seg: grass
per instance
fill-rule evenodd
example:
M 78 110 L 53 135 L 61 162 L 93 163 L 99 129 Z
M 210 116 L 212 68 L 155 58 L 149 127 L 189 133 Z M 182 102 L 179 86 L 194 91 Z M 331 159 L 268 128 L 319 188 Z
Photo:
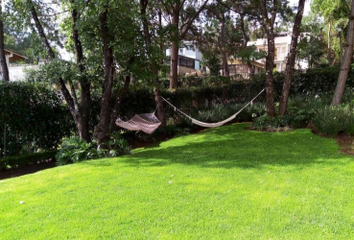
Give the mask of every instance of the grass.
M 56 168 L 17 178 L 0 181 L 0 239 L 176 239 L 354 239 L 354 158 L 340 153 L 336 142 L 332 139 L 319 137 L 304 129 L 289 132 L 273 133 L 250 131 L 245 130 L 246 124 L 236 124 L 169 140 L 156 147 L 135 150 L 132 155 L 119 158 L 90 161 Z

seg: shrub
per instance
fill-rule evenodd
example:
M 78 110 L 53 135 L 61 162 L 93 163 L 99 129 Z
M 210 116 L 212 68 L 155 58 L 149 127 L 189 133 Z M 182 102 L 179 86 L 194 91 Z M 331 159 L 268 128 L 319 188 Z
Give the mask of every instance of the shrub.
M 97 152 L 91 143 L 88 143 L 82 139 L 78 137 L 72 137 L 68 138 L 64 138 L 59 150 L 55 157 L 58 165 L 64 165 L 69 163 L 73 163 L 77 162 L 94 158 L 97 153 Z
M 326 106 L 318 110 L 315 115 L 314 119 L 314 123 L 318 130 L 322 133 L 330 136 L 334 136 L 342 132 L 350 134 L 354 134 L 354 111 L 353 113 L 354 108 L 352 104 L 345 106 L 335 106 L 337 107 L 330 106 Z
M 307 96 L 303 96 L 301 97 L 297 96 L 289 99 L 287 114 L 289 118 L 290 122 L 289 121 L 290 126 L 294 128 L 305 127 L 309 124 L 309 122 L 313 120 L 316 108 L 317 109 L 324 105 L 323 104 L 322 100 L 319 98 L 312 98 Z
M 204 122 L 217 122 L 222 121 L 233 115 L 243 108 L 246 104 L 230 104 L 226 105 L 218 104 L 212 107 L 201 109 L 197 111 L 192 114 L 193 118 L 197 119 Z M 236 117 L 234 121 L 241 121 L 239 122 L 251 121 L 253 118 L 258 117 L 264 114 L 266 110 L 265 103 L 256 103 L 248 106 L 239 113 Z
M 264 115 L 255 119 L 254 119 L 252 127 L 259 130 L 272 130 L 270 131 L 276 130 L 280 128 L 290 128 L 291 117 L 287 116 L 289 115 L 282 116 L 278 116 L 271 118 L 268 117 Z
M 95 141 L 88 143 L 76 136 L 73 136 L 69 138 L 64 138 L 59 150 L 55 157 L 58 165 L 63 165 L 71 163 L 74 163 L 86 160 L 95 159 L 106 157 L 114 157 L 125 154 L 129 154 L 130 150 L 126 141 L 120 135 L 116 134 L 112 134 L 112 135 L 108 142 L 103 144 L 108 148 L 104 149 L 97 145 Z
M 34 152 L 40 149 L 50 150 L 56 147 L 62 138 L 70 133 L 74 129 L 74 125 L 70 113 L 65 106 L 62 105 L 62 102 L 55 92 L 47 89 L 43 86 L 24 83 L 6 83 L 0 82 L 0 92 L 1 96 L 0 101 L 0 132 L 4 133 L 4 126 L 6 126 L 6 140 L 7 150 L 6 155 L 16 155 L 28 152 Z M 3 134 L 0 133 L 0 142 L 3 143 Z M 1 143 L 0 150 L 3 152 L 2 145 Z
M 0 159 L 0 170 L 11 168 L 14 168 L 21 167 L 42 162 L 50 159 L 54 159 L 56 152 L 57 151 L 48 151 L 50 152 L 35 153 L 27 154 L 19 156 L 12 156 Z

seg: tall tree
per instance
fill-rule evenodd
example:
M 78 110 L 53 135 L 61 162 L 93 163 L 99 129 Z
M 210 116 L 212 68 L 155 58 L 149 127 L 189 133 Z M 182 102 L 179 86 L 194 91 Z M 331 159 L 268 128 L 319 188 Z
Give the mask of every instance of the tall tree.
M 80 136 L 90 142 L 91 134 L 90 124 L 92 120 L 89 113 L 91 88 L 96 92 L 102 88 L 100 116 L 95 134 L 100 144 L 107 140 L 112 129 L 110 125 L 112 118 L 112 111 L 111 106 L 113 101 L 112 96 L 113 87 L 117 87 L 118 83 L 114 83 L 114 70 L 116 65 L 123 72 L 134 65 L 134 59 L 143 58 L 144 54 L 139 47 L 144 44 L 136 44 L 139 40 L 139 29 L 136 25 L 132 13 L 136 12 L 136 2 L 125 1 L 116 3 L 103 1 L 98 4 L 89 1 L 85 2 L 73 0 L 64 0 L 60 1 L 65 5 L 64 12 L 70 13 L 63 19 L 62 29 L 67 35 L 66 40 L 70 46 L 69 50 L 76 53 L 77 70 L 69 74 L 65 74 L 70 67 L 64 68 L 71 65 L 60 60 L 53 43 L 55 39 L 53 33 L 59 29 L 52 27 L 52 22 L 56 23 L 57 19 L 51 19 L 51 16 L 57 16 L 56 12 L 48 14 L 47 4 L 42 4 L 36 0 L 25 1 L 17 0 L 10 3 L 14 16 L 21 16 L 13 21 L 19 21 L 24 28 L 29 28 L 39 36 L 50 60 L 49 66 L 43 69 L 51 71 L 52 76 L 47 76 L 49 80 L 58 85 L 61 92 L 75 121 Z M 96 53 L 101 49 L 101 54 Z M 143 72 L 141 67 L 139 72 Z
M 332 105 L 336 106 L 340 104 L 342 97 L 344 93 L 345 85 L 348 75 L 348 74 L 353 57 L 354 34 L 354 0 L 352 0 L 351 5 L 351 9 L 349 19 L 349 25 L 346 42 L 347 42 L 345 52 L 342 60 L 340 72 L 338 78 L 337 84 L 332 101 Z
M 300 41 L 299 41 L 297 57 L 299 59 L 303 59 L 307 60 L 308 64 L 308 68 L 316 67 L 322 61 L 326 51 L 326 44 L 323 30 L 325 27 L 324 22 L 322 17 L 311 12 L 308 16 L 304 16 L 301 27 L 302 37 Z
M 164 9 L 165 12 L 171 20 L 170 24 L 171 28 L 170 38 L 171 42 L 170 78 L 170 89 L 177 89 L 178 58 L 178 54 L 179 46 L 181 40 L 185 39 L 186 36 L 192 25 L 194 21 L 198 16 L 204 8 L 208 2 L 208 0 L 204 0 L 199 8 L 194 11 L 187 11 L 193 13 L 188 15 L 182 24 L 180 24 L 181 19 L 181 15 L 186 7 L 186 0 L 159 0 Z M 193 7 L 190 4 L 189 7 Z
M 260 15 L 255 10 L 253 13 L 253 17 L 259 21 L 266 36 L 267 40 L 267 45 L 266 68 L 266 97 L 267 117 L 274 117 L 275 115 L 274 97 L 273 70 L 275 66 L 274 62 L 275 54 L 275 44 L 274 40 L 275 36 L 275 22 L 281 20 L 286 21 L 289 16 L 292 12 L 288 5 L 288 0 L 255 0 L 251 2 L 254 4 L 254 9 L 260 8 Z
M 140 15 L 143 28 L 143 32 L 145 41 L 149 67 L 152 74 L 153 82 L 153 90 L 155 97 L 157 116 L 161 122 L 163 126 L 166 124 L 166 120 L 164 112 L 164 108 L 159 88 L 159 72 L 161 68 L 161 63 L 163 63 L 164 51 L 163 53 L 164 47 L 161 45 L 162 41 L 162 14 L 158 7 L 157 3 L 152 0 L 140 0 Z M 157 23 L 157 24 L 152 23 L 154 22 Z
M 214 18 L 217 20 L 220 26 L 220 30 L 218 34 L 218 37 L 216 45 L 218 46 L 221 57 L 222 67 L 222 75 L 225 76 L 229 76 L 230 74 L 228 63 L 228 60 L 229 56 L 227 47 L 228 23 L 230 23 L 229 8 L 228 8 L 223 4 L 218 1 L 216 2 L 206 6 L 209 17 Z
M 266 101 L 267 113 L 268 117 L 275 117 L 274 98 L 273 76 L 274 62 L 275 53 L 274 30 L 274 26 L 279 8 L 279 2 L 276 0 L 272 0 L 270 4 L 267 0 L 260 0 L 260 22 L 267 37 L 267 45 L 266 68 Z
M 0 0 L 0 63 L 2 71 L 3 80 L 8 81 L 10 81 L 9 76 L 9 72 L 6 60 L 4 42 L 4 28 L 3 19 L 4 15 L 2 9 L 2 1 Z
M 285 115 L 288 103 L 290 89 L 293 71 L 294 69 L 296 56 L 296 52 L 298 43 L 298 39 L 300 34 L 301 28 L 301 23 L 304 10 L 305 0 L 299 0 L 298 5 L 298 10 L 295 19 L 293 27 L 291 43 L 290 48 L 290 52 L 288 56 L 286 65 L 284 81 L 283 86 L 281 100 L 280 98 L 279 110 L 278 114 L 281 116 Z
M 51 60 L 56 60 L 57 56 L 51 45 L 46 33 L 43 27 L 43 25 L 38 16 L 38 15 L 35 3 L 30 0 L 28 0 L 25 8 L 28 8 L 30 11 L 31 17 L 34 22 L 35 27 L 34 25 L 33 29 L 38 35 L 41 39 L 43 44 L 44 45 Z M 70 93 L 63 79 L 59 76 L 58 83 L 59 87 L 62 93 L 71 113 L 73 117 L 79 133 L 82 137 L 82 132 L 81 115 L 79 110 L 79 106 L 78 102 L 77 97 L 74 91 Z M 73 89 L 73 85 L 69 82 L 70 88 Z
M 98 140 L 99 145 L 109 140 L 109 136 L 110 110 L 110 106 L 113 84 L 114 65 L 114 61 L 112 45 L 112 41 L 110 33 L 108 26 L 108 10 L 109 6 L 105 6 L 104 10 L 99 14 L 100 33 L 102 40 L 102 48 L 104 59 L 104 74 L 103 91 L 102 95 L 101 104 L 100 119 L 98 124 L 95 128 L 94 135 Z
M 81 90 L 81 103 L 80 107 L 81 123 L 81 136 L 85 141 L 90 142 L 91 138 L 89 130 L 90 116 L 91 98 L 90 89 L 91 85 L 87 77 L 84 61 L 84 56 L 82 44 L 79 33 L 78 27 L 78 23 L 80 20 L 80 15 L 78 11 L 78 7 L 76 5 L 75 0 L 70 0 L 70 7 L 72 23 L 72 38 L 74 43 L 76 54 L 76 60 L 80 74 L 79 79 Z
M 324 19 L 327 26 L 327 58 L 328 66 L 332 66 L 335 62 L 335 57 L 333 54 L 333 45 L 334 41 L 333 36 L 337 36 L 337 28 L 346 29 L 348 22 L 348 16 L 350 13 L 350 0 L 313 0 L 311 5 L 311 9 L 314 13 L 322 15 Z M 339 53 L 337 57 L 339 59 Z

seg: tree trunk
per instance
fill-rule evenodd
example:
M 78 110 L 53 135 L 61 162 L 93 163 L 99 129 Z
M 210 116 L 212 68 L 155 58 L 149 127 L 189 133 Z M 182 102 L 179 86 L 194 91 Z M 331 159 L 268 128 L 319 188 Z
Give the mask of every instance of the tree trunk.
M 42 41 L 42 42 L 47 50 L 47 52 L 49 56 L 51 59 L 55 59 L 56 57 L 54 52 L 50 45 L 48 40 L 45 34 L 41 23 L 39 19 L 35 8 L 32 2 L 33 1 L 30 1 L 31 7 L 31 11 L 32 17 L 34 21 L 39 35 Z
M 91 102 L 90 87 L 90 83 L 87 78 L 85 71 L 85 67 L 83 63 L 83 58 L 84 60 L 82 45 L 80 40 L 78 31 L 76 27 L 77 21 L 79 16 L 75 8 L 73 8 L 72 13 L 72 17 L 73 25 L 72 34 L 76 51 L 76 57 L 79 70 L 81 74 L 79 78 L 80 85 L 81 89 L 81 105 L 80 109 L 81 121 L 81 130 L 79 133 L 80 137 L 87 142 L 91 142 L 90 129 L 89 123 L 90 121 L 90 112 Z M 73 0 L 71 5 L 74 5 Z
M 223 76 L 228 76 L 230 75 L 229 68 L 227 60 L 227 53 L 225 47 L 225 37 L 226 33 L 225 28 L 225 19 L 226 18 L 222 17 L 221 22 L 221 47 L 220 45 L 222 52 L 222 58 L 223 72 Z
M 341 102 L 342 97 L 344 93 L 345 85 L 352 60 L 353 56 L 354 33 L 354 0 L 352 0 L 351 5 L 351 10 L 349 20 L 349 25 L 346 42 L 348 42 L 347 43 L 344 55 L 342 60 L 340 73 L 339 74 L 337 84 L 332 101 L 332 105 L 335 106 L 339 105 Z
M 268 48 L 268 53 L 266 59 L 266 96 L 267 116 L 270 117 L 275 117 L 274 98 L 273 74 L 274 64 L 274 57 L 275 51 L 274 36 L 273 32 L 267 34 Z
M 288 57 L 285 72 L 285 76 L 283 86 L 282 94 L 279 107 L 279 115 L 281 116 L 285 115 L 287 108 L 288 101 L 291 84 L 292 76 L 295 64 L 296 52 L 297 47 L 298 43 L 298 38 L 300 34 L 302 17 L 303 16 L 305 0 L 299 0 L 298 9 L 297 15 L 296 15 L 294 24 L 290 48 L 290 53 Z
M 3 80 L 6 81 L 10 81 L 9 76 L 9 72 L 6 60 L 4 44 L 4 27 L 2 19 L 3 15 L 2 12 L 2 8 L 0 4 L 0 61 L 2 72 Z M 1 0 L 0 2 L 1 4 Z
M 108 8 L 102 13 L 100 15 L 100 21 L 101 35 L 103 44 L 104 66 L 104 75 L 103 92 L 101 102 L 100 120 L 94 131 L 94 135 L 97 139 L 98 146 L 105 142 L 109 140 L 109 135 L 110 113 L 111 113 L 110 108 L 111 95 L 113 83 L 113 75 L 114 69 L 113 60 L 113 51 L 110 45 L 110 41 L 109 30 L 107 25 L 108 19 Z
M 276 17 L 278 5 L 278 0 L 273 0 L 273 6 L 271 10 L 270 17 L 267 9 L 268 5 L 269 4 L 267 0 L 261 0 L 260 5 L 261 16 L 260 21 L 263 27 L 263 28 L 267 35 L 268 53 L 266 57 L 266 97 L 267 117 L 275 117 L 274 98 L 273 74 L 274 62 L 275 53 L 274 32 L 274 25 Z
M 328 32 L 328 43 L 327 56 L 328 66 L 331 66 L 331 27 L 332 29 L 331 24 L 329 21 Z
M 152 54 L 152 42 L 151 35 L 149 31 L 149 23 L 147 19 L 146 9 L 147 9 L 148 4 L 148 0 L 140 0 L 140 7 L 142 20 L 143 24 L 143 28 L 145 40 L 147 47 L 147 51 L 149 58 L 150 62 L 150 68 L 153 74 L 155 80 L 153 90 L 156 104 L 156 108 L 157 112 L 156 113 L 157 117 L 160 121 L 162 123 L 162 127 L 166 125 L 166 123 L 164 108 L 163 103 L 158 86 L 159 76 L 158 78 L 159 71 L 157 66 L 163 64 L 163 59 L 161 59 L 161 62 L 155 60 L 155 59 Z M 159 26 L 162 27 L 162 14 L 161 10 L 159 10 L 158 15 L 159 22 Z M 162 54 L 163 50 L 163 45 L 162 41 L 159 41 L 159 48 Z
M 249 37 L 246 32 L 244 20 L 244 14 L 240 11 L 238 11 L 238 13 L 240 17 L 240 24 L 242 35 L 243 40 L 242 43 L 242 47 L 245 48 L 246 48 L 249 40 Z M 249 72 L 251 75 L 255 73 L 255 66 L 253 65 L 252 64 L 250 59 L 248 57 L 247 61 L 247 65 L 249 69 Z
M 171 58 L 170 63 L 170 89 L 176 89 L 178 84 L 178 60 L 179 52 L 178 54 L 179 46 L 179 24 L 178 26 L 179 18 L 179 11 L 175 10 L 172 16 L 172 26 L 173 24 L 172 35 L 171 54 L 170 53 Z
M 75 122 L 78 132 L 82 132 L 81 117 L 79 110 L 76 107 L 75 101 L 71 95 L 65 84 L 64 80 L 61 78 L 59 78 L 59 85 L 58 83 L 61 93 L 62 93 Z M 56 55 L 51 47 L 38 16 L 34 6 L 32 2 L 30 1 L 29 1 L 31 9 L 30 9 L 32 17 L 34 22 L 40 38 L 45 47 L 50 58 L 52 60 L 56 59 Z
M 118 96 L 113 109 L 112 111 L 110 123 L 110 128 L 109 132 L 112 133 L 114 128 L 116 127 L 115 122 L 118 116 L 118 114 L 120 110 L 121 103 L 129 89 L 129 85 L 131 80 L 131 76 L 129 75 L 128 74 L 125 78 L 123 89 L 118 93 Z

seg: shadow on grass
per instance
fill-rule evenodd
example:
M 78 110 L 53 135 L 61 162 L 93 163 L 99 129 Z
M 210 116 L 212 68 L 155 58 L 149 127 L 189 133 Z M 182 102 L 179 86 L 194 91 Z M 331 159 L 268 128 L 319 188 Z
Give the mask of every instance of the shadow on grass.
M 334 139 L 327 139 L 316 136 L 307 129 L 303 129 L 287 132 L 275 133 L 251 131 L 245 130 L 248 124 L 237 124 L 235 125 L 227 126 L 216 129 L 212 129 L 203 133 L 179 137 L 163 143 L 158 147 L 138 150 L 130 156 L 122 159 L 123 162 L 134 167 L 146 167 L 163 166 L 173 164 L 196 165 L 200 167 L 221 168 L 260 168 L 266 165 L 282 166 L 289 165 L 296 165 L 300 166 L 312 164 L 346 164 L 352 161 L 352 157 L 338 153 L 338 146 Z

